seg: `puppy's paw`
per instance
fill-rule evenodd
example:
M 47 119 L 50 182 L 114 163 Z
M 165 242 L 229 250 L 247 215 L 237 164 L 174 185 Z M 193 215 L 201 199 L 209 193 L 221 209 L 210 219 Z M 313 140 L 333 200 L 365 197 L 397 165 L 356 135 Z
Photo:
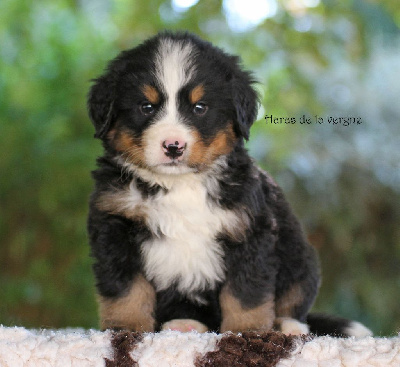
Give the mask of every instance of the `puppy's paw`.
M 309 334 L 309 326 L 295 319 L 287 317 L 280 317 L 275 320 L 275 327 L 283 333 L 287 335 L 296 335 Z
M 161 330 L 170 330 L 183 332 L 187 332 L 196 331 L 200 333 L 203 333 L 208 331 L 208 330 L 207 326 L 203 324 L 198 321 L 190 319 L 175 319 L 167 322 L 162 325 Z

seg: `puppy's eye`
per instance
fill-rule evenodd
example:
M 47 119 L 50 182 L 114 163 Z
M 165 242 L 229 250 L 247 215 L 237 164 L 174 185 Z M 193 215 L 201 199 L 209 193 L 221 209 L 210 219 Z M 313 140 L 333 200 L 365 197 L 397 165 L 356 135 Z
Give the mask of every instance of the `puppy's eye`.
M 204 103 L 203 102 L 199 102 L 195 104 L 193 108 L 193 113 L 199 116 L 203 116 L 208 110 L 208 106 Z
M 145 115 L 150 115 L 154 113 L 155 112 L 155 108 L 154 105 L 149 102 L 145 102 L 141 104 L 140 109 L 141 113 Z

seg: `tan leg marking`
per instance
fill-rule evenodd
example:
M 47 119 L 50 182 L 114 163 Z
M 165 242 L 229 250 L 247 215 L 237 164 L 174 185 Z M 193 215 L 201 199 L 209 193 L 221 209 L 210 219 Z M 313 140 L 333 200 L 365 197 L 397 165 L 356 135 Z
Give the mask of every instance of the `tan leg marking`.
M 285 294 L 276 300 L 276 313 L 277 317 L 293 317 L 294 308 L 298 305 L 302 303 L 304 299 L 304 293 L 300 283 L 297 283 L 292 286 Z
M 155 324 L 155 320 L 153 316 L 156 298 L 154 289 L 148 281 L 140 274 L 134 281 L 128 294 L 115 300 L 102 297 L 99 297 L 101 325 L 101 329 L 114 328 L 122 328 L 135 331 L 148 332 L 154 331 Z
M 302 303 L 304 299 L 304 293 L 300 282 L 292 286 L 283 296 L 276 300 L 276 313 L 277 317 L 275 321 L 274 326 L 283 333 L 287 335 L 296 335 L 307 334 L 309 333 L 309 329 L 308 325 L 299 321 L 294 318 L 294 311 L 295 307 Z
M 274 309 L 274 301 L 272 295 L 266 298 L 263 304 L 257 307 L 249 309 L 250 308 L 244 308 L 240 303 L 231 293 L 228 287 L 225 286 L 222 290 L 220 296 L 220 301 L 222 313 L 222 317 L 221 332 L 225 332 L 229 331 L 236 332 L 241 332 L 249 330 L 254 330 L 267 331 L 272 328 L 275 316 Z

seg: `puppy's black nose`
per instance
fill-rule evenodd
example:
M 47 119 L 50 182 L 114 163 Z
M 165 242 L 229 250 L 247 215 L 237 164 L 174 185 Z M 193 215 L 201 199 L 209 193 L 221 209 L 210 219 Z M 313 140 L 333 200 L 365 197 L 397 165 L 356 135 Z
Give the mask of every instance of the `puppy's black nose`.
M 166 156 L 172 159 L 178 158 L 178 157 L 182 156 L 187 144 L 186 143 L 182 143 L 178 141 L 164 141 L 162 144 L 163 149 Z

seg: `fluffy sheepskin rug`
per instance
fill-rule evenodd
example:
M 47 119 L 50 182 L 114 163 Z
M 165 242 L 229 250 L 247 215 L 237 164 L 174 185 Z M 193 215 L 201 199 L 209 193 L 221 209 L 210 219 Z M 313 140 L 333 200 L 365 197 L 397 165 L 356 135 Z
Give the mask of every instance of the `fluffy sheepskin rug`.
M 278 332 L 260 333 L 249 332 L 237 335 L 189 332 L 165 331 L 159 333 L 103 332 L 92 330 L 30 330 L 22 328 L 0 327 L 0 367 L 85 366 L 128 367 L 132 366 L 147 367 L 223 367 L 227 366 L 232 367 L 309 367 L 400 366 L 400 337 L 386 338 L 365 337 L 360 339 L 304 336 L 286 336 Z

